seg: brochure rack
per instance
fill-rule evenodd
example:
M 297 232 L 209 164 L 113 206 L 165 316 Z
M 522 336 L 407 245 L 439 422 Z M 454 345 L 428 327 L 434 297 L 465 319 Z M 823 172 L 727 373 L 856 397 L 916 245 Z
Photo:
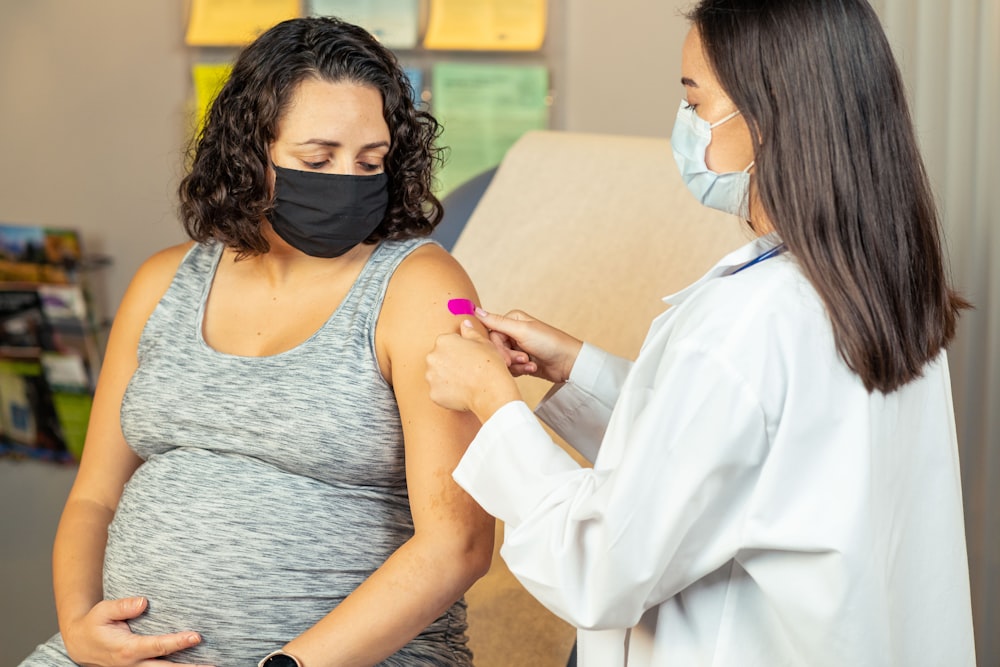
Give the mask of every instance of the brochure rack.
M 100 361 L 99 333 L 103 324 L 95 317 L 86 278 L 92 272 L 110 263 L 106 258 L 85 256 L 81 251 L 78 233 L 74 230 L 22 225 L 0 224 L 0 456 L 38 458 L 62 462 L 76 462 L 81 455 Z

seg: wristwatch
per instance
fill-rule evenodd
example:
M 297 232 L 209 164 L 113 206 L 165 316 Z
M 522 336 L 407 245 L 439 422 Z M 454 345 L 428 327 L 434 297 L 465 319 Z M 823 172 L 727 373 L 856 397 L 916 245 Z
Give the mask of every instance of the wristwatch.
M 299 660 L 293 656 L 281 650 L 277 650 L 267 655 L 258 663 L 258 667 L 303 667 Z

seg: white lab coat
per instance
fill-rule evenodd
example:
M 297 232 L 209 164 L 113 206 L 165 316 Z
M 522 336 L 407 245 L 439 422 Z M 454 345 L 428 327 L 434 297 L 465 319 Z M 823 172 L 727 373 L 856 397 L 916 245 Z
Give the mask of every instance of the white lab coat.
M 523 402 L 509 403 L 485 423 L 453 475 L 459 484 L 506 525 L 502 557 L 522 584 L 549 609 L 578 628 L 580 667 L 724 667 L 834 666 L 967 667 L 975 663 L 957 448 L 946 356 L 943 352 L 917 380 L 888 395 L 868 392 L 835 351 L 830 323 L 817 294 L 787 253 L 731 273 L 775 244 L 775 237 L 762 237 L 726 257 L 698 282 L 666 300 L 674 306 L 654 321 L 635 364 L 585 345 L 568 381 L 541 403 L 537 414 L 595 465 L 581 468 L 546 433 Z

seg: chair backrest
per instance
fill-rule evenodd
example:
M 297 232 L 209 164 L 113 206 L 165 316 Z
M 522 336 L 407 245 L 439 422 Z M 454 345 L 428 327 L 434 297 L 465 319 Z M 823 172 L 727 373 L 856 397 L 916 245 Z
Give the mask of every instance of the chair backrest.
M 444 207 L 444 216 L 433 230 L 432 237 L 446 249 L 450 252 L 490 183 L 498 167 L 493 167 L 473 177 L 453 190 L 441 200 Z
M 688 285 L 728 252 L 751 238 L 734 217 L 702 207 L 683 186 L 667 139 L 543 131 L 526 133 L 508 152 L 454 245 L 453 253 L 471 275 L 485 309 L 502 313 L 516 307 L 615 353 L 635 357 L 651 320 L 666 309 L 661 298 Z M 468 591 L 470 639 L 478 667 L 505 667 L 516 664 L 565 667 L 573 642 L 574 630 L 540 606 L 514 579 L 498 555 L 489 574 Z M 534 406 L 548 388 L 543 382 L 524 377 L 518 381 L 528 404 Z

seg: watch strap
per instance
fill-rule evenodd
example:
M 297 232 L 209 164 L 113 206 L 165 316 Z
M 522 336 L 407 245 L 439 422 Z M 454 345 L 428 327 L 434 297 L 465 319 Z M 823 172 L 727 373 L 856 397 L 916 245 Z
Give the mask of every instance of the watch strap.
M 279 649 L 267 655 L 258 663 L 258 667 L 304 667 L 298 659 L 284 651 Z

